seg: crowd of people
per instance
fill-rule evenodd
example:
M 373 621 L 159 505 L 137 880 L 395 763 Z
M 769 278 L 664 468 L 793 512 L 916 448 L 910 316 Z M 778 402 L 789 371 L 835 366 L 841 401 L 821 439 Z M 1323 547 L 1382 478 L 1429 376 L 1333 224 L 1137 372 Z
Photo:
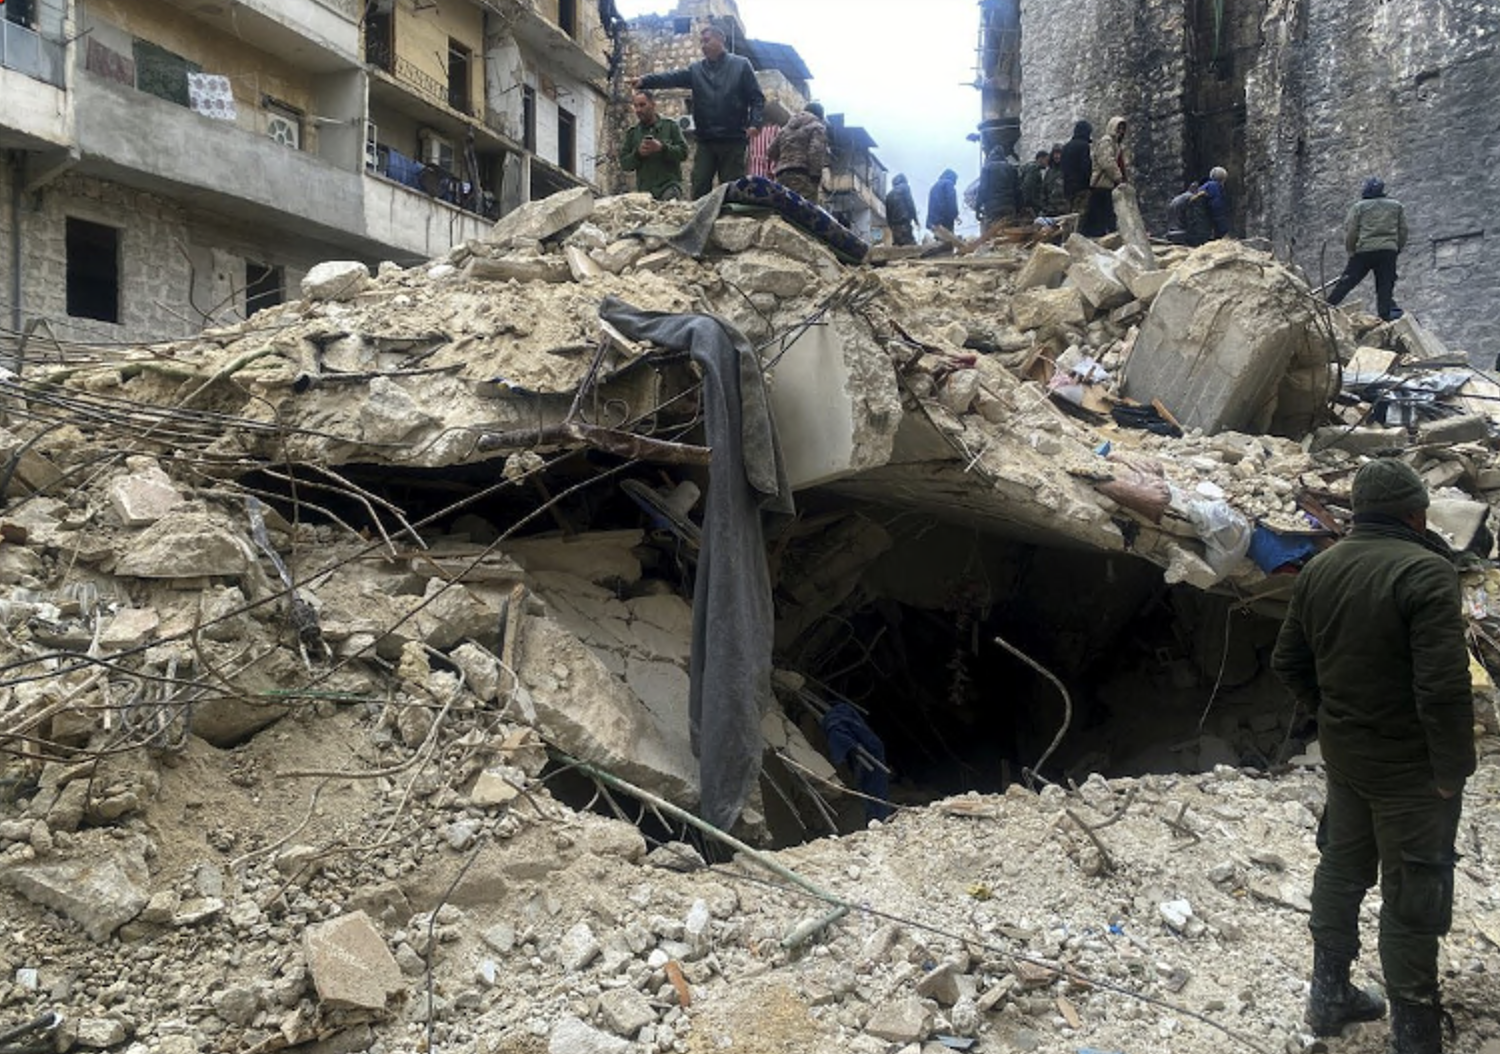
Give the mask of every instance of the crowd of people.
M 654 88 L 689 88 L 695 141 L 689 188 L 693 199 L 707 194 L 715 185 L 750 175 L 768 177 L 815 205 L 822 204 L 830 179 L 831 150 L 822 105 L 811 101 L 782 127 L 765 121 L 765 100 L 749 60 L 728 51 L 723 31 L 710 24 L 698 35 L 703 57 L 686 68 L 648 74 L 630 81 L 636 124 L 627 131 L 617 156 L 622 169 L 636 174 L 637 188 L 665 201 L 683 197 L 682 167 L 690 152 L 680 126 L 657 115 Z M 965 197 L 987 235 L 999 225 L 1021 224 L 1072 213 L 1078 216 L 1077 231 L 1092 238 L 1117 231 L 1116 194 L 1133 183 L 1127 117 L 1115 115 L 1096 139 L 1090 121 L 1077 120 L 1070 138 L 1016 165 L 1007 145 L 991 145 L 978 178 Z M 1368 274 L 1374 274 L 1379 317 L 1391 322 L 1403 314 L 1395 304 L 1396 258 L 1407 240 L 1406 220 L 1400 203 L 1386 196 L 1382 180 L 1371 177 L 1345 220 L 1348 263 L 1328 294 L 1328 303 L 1337 304 Z M 1189 182 L 1167 204 L 1164 236 L 1170 242 L 1194 247 L 1232 234 L 1232 213 L 1226 168 L 1214 165 L 1203 179 Z M 914 245 L 920 220 L 907 176 L 897 173 L 885 198 L 886 225 L 893 245 Z M 957 172 L 944 168 L 928 194 L 926 228 L 939 237 L 952 234 L 961 213 Z

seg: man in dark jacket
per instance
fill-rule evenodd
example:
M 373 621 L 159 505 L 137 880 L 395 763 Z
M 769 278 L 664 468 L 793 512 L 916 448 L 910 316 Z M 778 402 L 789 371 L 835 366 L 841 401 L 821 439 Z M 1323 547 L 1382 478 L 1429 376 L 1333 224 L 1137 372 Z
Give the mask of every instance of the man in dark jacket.
M 1062 165 L 1063 144 L 1059 143 L 1052 146 L 1049 162 L 1042 175 L 1042 198 L 1040 214 L 1046 216 L 1059 216 L 1067 213 L 1069 203 L 1066 195 Z
M 1091 142 L 1092 126 L 1088 121 L 1081 120 L 1075 123 L 1072 136 L 1063 146 L 1061 161 L 1064 193 L 1067 197 L 1071 211 L 1081 214 L 1086 208 L 1093 163 Z
M 1317 1036 L 1337 1035 L 1345 1024 L 1383 1017 L 1384 1003 L 1350 983 L 1349 968 L 1359 949 L 1358 915 L 1365 892 L 1379 874 L 1382 898 L 1378 951 L 1392 1010 L 1394 1054 L 1441 1054 L 1437 960 L 1439 939 L 1451 926 L 1455 840 L 1465 779 L 1475 770 L 1471 685 L 1458 578 L 1448 548 L 1426 530 L 1427 493 L 1419 476 L 1400 460 L 1380 459 L 1363 465 L 1353 481 L 1354 527 L 1348 537 L 1312 560 L 1300 574 L 1272 659 L 1273 670 L 1303 705 L 1316 709 L 1328 794 L 1317 840 L 1321 854 L 1310 900 L 1315 963 L 1305 1020 Z
M 1346 250 L 1350 254 L 1344 270 L 1328 297 L 1328 303 L 1336 305 L 1373 270 L 1375 277 L 1378 316 L 1383 320 L 1394 321 L 1404 314 L 1395 304 L 1393 295 L 1396 273 L 1397 256 L 1406 243 L 1408 233 L 1403 207 L 1399 201 L 1386 197 L 1384 183 L 1379 177 L 1371 177 L 1364 182 L 1361 199 L 1352 206 L 1346 218 Z
M 687 144 L 680 128 L 675 121 L 658 117 L 653 96 L 649 91 L 639 90 L 634 95 L 632 104 L 638 123 L 627 131 L 619 152 L 619 162 L 623 170 L 636 172 L 636 190 L 651 193 L 656 200 L 678 200 L 682 195 L 681 166 L 688 153 Z
M 748 59 L 727 53 L 724 32 L 716 26 L 705 26 L 699 34 L 703 58 L 686 69 L 650 74 L 636 79 L 635 88 L 690 88 L 696 145 L 690 185 L 695 199 L 711 191 L 716 176 L 723 183 L 745 176 L 748 133 L 763 123 L 764 97 Z
M 916 208 L 907 179 L 903 174 L 897 174 L 885 199 L 886 225 L 891 232 L 894 245 L 914 245 L 913 225 L 917 222 Z
M 1014 221 L 1022 206 L 1019 172 L 1006 156 L 1003 148 L 997 146 L 992 149 L 988 159 L 982 169 L 976 201 L 976 209 L 982 228 L 1001 222 Z
M 1020 168 L 1020 187 L 1022 207 L 1030 211 L 1033 215 L 1042 214 L 1043 204 L 1043 186 L 1050 159 L 1049 151 L 1037 151 L 1032 160 Z
M 957 173 L 950 169 L 945 169 L 929 192 L 927 229 L 934 230 L 940 227 L 951 232 L 956 223 L 959 213 L 956 188 Z

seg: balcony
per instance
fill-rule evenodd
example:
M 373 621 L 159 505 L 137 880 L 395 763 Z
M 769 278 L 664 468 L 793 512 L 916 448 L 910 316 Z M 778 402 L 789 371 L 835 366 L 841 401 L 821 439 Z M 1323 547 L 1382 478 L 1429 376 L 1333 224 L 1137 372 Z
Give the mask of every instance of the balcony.
M 319 73 L 334 72 L 358 65 L 360 26 L 363 3 L 357 0 L 164 0 L 176 8 L 234 40 L 276 56 L 298 68 Z
M 77 77 L 75 120 L 81 172 L 150 190 L 221 217 L 323 237 L 363 232 L 364 220 L 360 175 L 228 122 L 209 118 L 175 103 L 92 74 Z
M 62 44 L 45 38 L 31 28 L 0 18 L 0 68 L 14 71 L 32 79 L 60 88 L 65 86 L 64 71 L 64 48 Z

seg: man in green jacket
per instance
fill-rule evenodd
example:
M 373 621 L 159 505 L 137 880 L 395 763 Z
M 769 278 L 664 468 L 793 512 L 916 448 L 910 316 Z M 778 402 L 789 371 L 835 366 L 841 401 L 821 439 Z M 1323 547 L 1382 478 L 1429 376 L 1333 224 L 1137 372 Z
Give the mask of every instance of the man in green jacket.
M 1382 458 L 1363 465 L 1353 483 L 1354 526 L 1349 536 L 1309 562 L 1300 575 L 1272 657 L 1273 670 L 1302 704 L 1316 709 L 1328 794 L 1318 836 L 1320 855 L 1311 897 L 1314 964 L 1306 1020 L 1315 1035 L 1335 1035 L 1349 1022 L 1375 1020 L 1386 1013 L 1382 1000 L 1350 983 L 1350 964 L 1359 952 L 1358 915 L 1363 896 L 1379 874 L 1382 899 L 1379 930 L 1380 959 L 1391 1004 L 1395 1054 L 1441 1054 L 1437 964 L 1438 943 L 1451 924 L 1455 840 L 1464 781 L 1475 770 L 1472 694 L 1458 579 L 1448 548 L 1426 530 L 1427 492 L 1417 473 L 1400 461 Z
M 654 96 L 647 90 L 637 90 L 634 94 L 632 104 L 638 123 L 627 131 L 619 153 L 619 160 L 623 170 L 636 172 L 637 191 L 650 192 L 655 200 L 676 200 L 682 197 L 681 166 L 689 151 L 684 136 L 676 121 L 657 117 Z
M 1328 303 L 1336 305 L 1370 273 L 1374 273 L 1379 317 L 1385 321 L 1394 321 L 1402 316 L 1402 310 L 1395 305 L 1393 294 L 1396 277 L 1397 256 L 1407 242 L 1408 232 L 1403 207 L 1399 201 L 1386 197 L 1384 183 L 1379 177 L 1371 177 L 1364 182 L 1361 199 L 1350 208 L 1346 218 L 1346 250 L 1350 254 L 1345 268 L 1328 297 Z

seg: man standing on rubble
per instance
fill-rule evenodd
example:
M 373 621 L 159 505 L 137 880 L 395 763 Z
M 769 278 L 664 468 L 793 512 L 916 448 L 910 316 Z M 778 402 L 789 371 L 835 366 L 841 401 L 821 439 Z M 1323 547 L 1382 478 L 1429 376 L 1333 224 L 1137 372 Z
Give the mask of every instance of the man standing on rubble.
M 724 31 L 710 24 L 700 31 L 700 45 L 704 57 L 686 69 L 650 74 L 633 80 L 632 88 L 690 88 L 696 146 L 691 175 L 691 191 L 695 199 L 711 191 L 716 176 L 722 184 L 743 177 L 746 172 L 746 151 L 749 133 L 763 124 L 764 97 L 748 59 L 728 53 Z
M 829 164 L 830 158 L 823 106 L 816 102 L 808 102 L 802 111 L 791 118 L 770 146 L 768 156 L 773 166 L 774 180 L 813 204 L 818 204 L 823 173 Z
M 942 228 L 951 233 L 956 223 L 959 213 L 956 188 L 957 173 L 951 169 L 945 169 L 929 191 L 927 229 L 935 231 Z
M 1383 321 L 1394 321 L 1404 314 L 1395 304 L 1393 294 L 1396 277 L 1397 256 L 1406 243 L 1408 233 L 1403 207 L 1399 201 L 1385 196 L 1385 185 L 1379 177 L 1370 177 L 1364 182 L 1361 199 L 1350 208 L 1346 218 L 1346 249 L 1350 255 L 1345 268 L 1328 297 L 1328 304 L 1336 305 L 1363 280 L 1366 274 L 1374 271 L 1378 314 Z
M 623 170 L 636 172 L 637 190 L 650 193 L 655 200 L 677 200 L 682 196 L 681 165 L 687 156 L 688 148 L 681 129 L 674 120 L 658 118 L 653 94 L 646 90 L 639 90 L 634 93 L 632 104 L 638 123 L 627 131 L 619 153 L 619 162 Z
M 888 229 L 892 232 L 893 245 L 911 245 L 915 243 L 913 229 L 918 217 L 912 194 L 905 174 L 897 174 L 893 180 L 892 187 L 885 199 L 886 220 Z
M 1128 162 L 1124 144 L 1127 127 L 1126 118 L 1117 115 L 1108 120 L 1105 134 L 1092 146 L 1091 173 L 1086 209 L 1079 225 L 1079 232 L 1090 237 L 1098 237 L 1116 231 L 1117 223 L 1113 200 L 1113 190 L 1129 182 Z
M 1064 193 L 1068 199 L 1070 211 L 1082 214 L 1087 206 L 1090 179 L 1092 171 L 1092 125 L 1087 121 L 1081 120 L 1075 123 L 1072 136 L 1062 147 L 1061 162 Z
M 1378 950 L 1391 1005 L 1394 1054 L 1441 1054 L 1441 1037 L 1437 963 L 1438 943 L 1451 924 L 1456 838 L 1464 783 L 1475 768 L 1472 694 L 1458 579 L 1448 548 L 1426 529 L 1428 494 L 1419 476 L 1403 462 L 1382 458 L 1363 465 L 1353 481 L 1354 526 L 1349 536 L 1308 563 L 1299 577 L 1272 659 L 1273 670 L 1302 704 L 1315 709 L 1326 770 L 1326 805 L 1316 839 L 1321 853 L 1310 900 L 1315 959 L 1305 1021 L 1317 1036 L 1337 1035 L 1345 1024 L 1384 1017 L 1384 1002 L 1350 983 L 1350 967 L 1359 950 L 1358 914 L 1365 893 L 1379 875 L 1382 894 Z
M 996 145 L 991 149 L 989 157 L 981 171 L 975 211 L 978 215 L 982 229 L 991 227 L 998 223 L 1014 221 L 1022 207 L 1022 195 L 1020 177 L 1016 168 L 1007 156 L 1003 147 Z

